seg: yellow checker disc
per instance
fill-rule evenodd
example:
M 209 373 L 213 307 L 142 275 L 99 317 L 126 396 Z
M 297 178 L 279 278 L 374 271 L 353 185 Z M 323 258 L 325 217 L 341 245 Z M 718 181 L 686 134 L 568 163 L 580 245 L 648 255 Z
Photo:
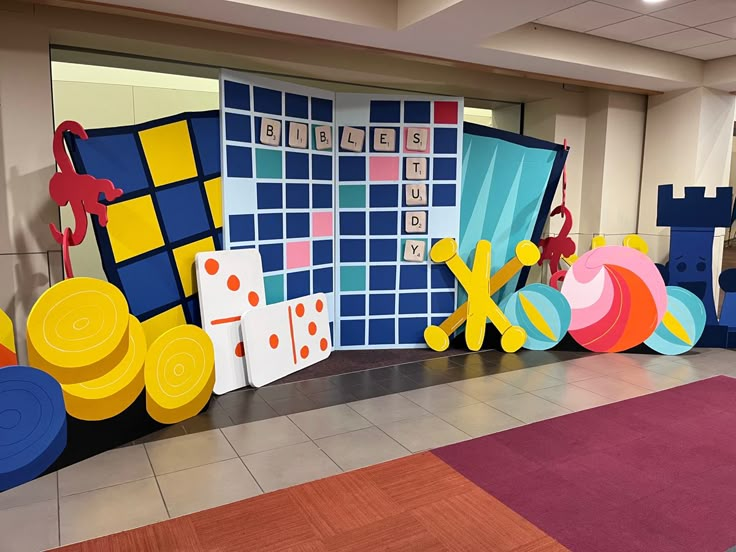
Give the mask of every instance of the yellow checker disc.
M 90 421 L 97 421 L 107 419 L 118 415 L 130 406 L 142 391 L 144 386 L 144 375 L 143 368 L 146 355 L 146 338 L 141 324 L 134 316 L 130 315 L 129 332 L 129 345 L 127 353 L 120 363 L 100 378 L 77 384 L 62 385 L 62 389 L 67 412 L 72 416 L 78 419 Z
M 204 330 L 194 325 L 182 325 L 169 330 L 159 337 L 149 348 L 145 362 L 146 409 L 151 417 L 161 423 L 170 424 L 182 421 L 198 414 L 207 403 L 214 387 L 215 378 L 214 363 L 214 350 L 211 340 Z
M 120 290 L 111 284 L 97 279 L 82 277 L 77 277 L 60 282 L 44 292 L 32 308 L 27 321 L 27 339 L 30 364 L 49 373 L 62 384 L 80 383 L 101 377 L 120 363 L 127 352 L 129 343 L 129 314 L 127 302 Z

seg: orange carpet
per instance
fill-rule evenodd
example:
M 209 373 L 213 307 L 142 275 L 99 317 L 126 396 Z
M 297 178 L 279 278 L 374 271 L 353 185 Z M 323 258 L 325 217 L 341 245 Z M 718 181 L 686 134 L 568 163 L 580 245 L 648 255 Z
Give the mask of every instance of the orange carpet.
M 145 527 L 61 548 L 65 552 L 182 551 L 227 551 L 356 552 L 361 551 L 432 552 L 436 551 L 557 552 L 567 549 L 430 453 L 424 453 L 290 488 Z

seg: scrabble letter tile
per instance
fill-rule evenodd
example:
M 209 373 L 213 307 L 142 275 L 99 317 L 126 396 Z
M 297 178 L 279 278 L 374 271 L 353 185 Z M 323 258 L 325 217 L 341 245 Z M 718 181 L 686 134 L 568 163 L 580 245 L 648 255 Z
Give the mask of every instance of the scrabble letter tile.
M 405 186 L 406 200 L 406 205 L 411 206 L 424 206 L 428 205 L 428 200 L 427 185 L 423 183 L 419 184 L 410 184 Z
M 403 256 L 405 261 L 414 262 L 422 262 L 425 260 L 426 242 L 418 240 L 406 240 Z
M 281 125 L 280 121 L 267 118 L 262 118 L 261 123 L 260 140 L 262 144 L 276 146 L 280 144 Z
M 316 150 L 332 150 L 332 127 L 327 125 L 323 126 L 319 126 L 315 128 L 315 132 Z
M 427 176 L 427 158 L 406 158 L 406 179 L 411 180 L 425 180 Z
M 374 151 L 381 151 L 392 152 L 395 150 L 396 138 L 396 133 L 394 129 L 380 128 L 374 128 Z
M 308 147 L 308 126 L 303 123 L 289 122 L 289 147 L 296 148 L 304 149 Z
M 407 234 L 418 233 L 426 233 L 427 225 L 427 211 L 411 211 L 405 213 L 405 230 Z
M 407 139 L 405 147 L 407 151 L 426 151 L 427 148 L 429 132 L 427 128 L 419 128 L 409 127 L 407 130 Z
M 343 132 L 340 144 L 340 148 L 344 150 L 356 152 L 362 152 L 365 135 L 365 131 L 361 129 L 358 129 L 347 126 L 343 128 Z

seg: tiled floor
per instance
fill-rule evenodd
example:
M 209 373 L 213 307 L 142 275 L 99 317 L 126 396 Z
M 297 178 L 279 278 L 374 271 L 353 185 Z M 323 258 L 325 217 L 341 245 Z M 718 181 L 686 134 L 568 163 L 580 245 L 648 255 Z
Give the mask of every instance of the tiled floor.
M 592 355 L 528 352 L 510 356 L 492 352 L 429 361 L 291 384 L 275 385 L 256 391 L 239 391 L 215 399 L 209 412 L 154 437 L 97 456 L 0 495 L 0 531 L 3 551 L 32 551 L 83 540 L 189 513 L 433 448 L 667 388 L 719 374 L 736 376 L 736 352 L 717 350 L 701 350 L 691 355 L 673 358 L 638 355 Z

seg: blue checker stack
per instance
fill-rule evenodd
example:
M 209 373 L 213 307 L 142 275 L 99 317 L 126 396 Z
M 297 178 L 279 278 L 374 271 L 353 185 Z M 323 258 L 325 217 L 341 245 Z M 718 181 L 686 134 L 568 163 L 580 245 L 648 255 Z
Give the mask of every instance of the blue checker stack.
M 40 475 L 56 461 L 66 447 L 67 439 L 67 420 L 62 391 L 59 384 L 54 378 L 42 371 L 24 366 L 8 366 L 0 370 L 0 457 L 0 492 L 33 480 Z
M 292 85 L 241 73 L 223 71 L 221 75 L 222 110 L 221 117 L 225 137 L 224 212 L 225 245 L 227 249 L 257 248 L 262 256 L 266 299 L 269 304 L 318 292 L 326 292 L 332 313 L 334 278 L 334 200 L 333 171 L 334 157 L 331 149 L 318 149 L 315 135 L 317 127 L 332 126 L 334 115 L 334 94 L 310 88 Z M 281 124 L 277 146 L 261 142 L 261 129 L 265 118 Z M 305 125 L 308 138 L 306 148 L 290 142 L 290 132 L 298 133 Z
M 220 121 L 218 110 L 183 114 L 137 125 L 87 131 L 89 139 L 82 140 L 71 134 L 65 136 L 75 169 L 80 173 L 108 179 L 125 193 L 108 206 L 109 225 L 101 227 L 93 216 L 92 223 L 104 270 L 108 280 L 123 291 L 134 315 L 144 324 L 159 316 L 171 321 L 199 323 L 199 306 L 192 274 L 192 265 L 195 253 L 222 248 L 222 193 L 220 177 Z M 244 138 L 250 130 L 241 116 L 233 119 L 230 132 Z M 229 100 L 242 107 L 249 101 L 240 88 L 232 88 Z M 237 232 L 244 235 L 253 234 L 252 221 L 240 220 Z M 247 157 L 232 155 L 238 171 L 246 171 Z
M 452 313 L 456 306 L 456 280 L 444 265 L 434 265 L 429 260 L 430 246 L 440 239 L 459 236 L 460 157 L 462 149 L 461 110 L 463 100 L 399 98 L 372 99 L 367 96 L 360 97 L 337 94 L 337 116 L 338 136 L 342 136 L 347 127 L 364 130 L 366 134 L 362 150 L 358 152 L 337 147 L 337 233 L 337 319 L 336 346 L 343 348 L 401 348 L 424 347 L 423 331 L 429 324 Z M 419 183 L 426 185 L 426 205 L 406 205 L 406 186 Z M 410 179 L 407 170 L 407 158 L 426 158 L 426 174 L 423 180 Z M 406 149 L 409 129 L 423 129 L 427 136 L 426 147 L 421 151 Z M 407 240 L 423 241 L 425 251 L 422 260 L 405 260 L 404 253 Z M 423 211 L 427 221 L 426 227 L 416 232 L 407 227 L 407 215 Z M 388 142 L 376 132 L 393 132 L 395 143 Z

